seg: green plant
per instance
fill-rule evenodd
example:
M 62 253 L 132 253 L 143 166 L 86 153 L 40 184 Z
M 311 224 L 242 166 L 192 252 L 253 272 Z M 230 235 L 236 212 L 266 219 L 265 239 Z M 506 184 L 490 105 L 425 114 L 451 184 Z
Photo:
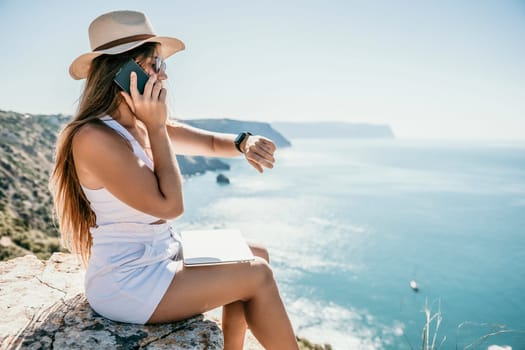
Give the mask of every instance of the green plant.
M 421 335 L 421 350 L 438 350 L 443 344 L 447 340 L 445 335 L 439 344 L 440 345 L 436 345 L 436 341 L 438 340 L 438 332 L 441 324 L 442 318 L 440 303 L 438 299 L 438 311 L 432 313 L 432 308 L 433 302 L 429 307 L 427 298 L 425 300 L 425 305 L 423 311 L 425 315 L 425 323 Z M 402 333 L 411 350 L 415 350 L 411 343 L 405 332 Z M 401 312 L 402 310 L 402 302 L 401 304 Z
M 446 341 L 446 336 L 444 336 L 440 344 L 436 348 L 436 342 L 440 325 L 442 320 L 440 302 L 438 299 L 438 311 L 432 314 L 431 309 L 431 305 L 429 308 L 427 299 L 425 299 L 425 306 L 424 311 L 426 318 L 422 333 L 422 343 L 421 350 L 437 350 Z M 430 328 L 434 327 L 433 332 Z M 431 337 L 432 341 L 430 342 Z

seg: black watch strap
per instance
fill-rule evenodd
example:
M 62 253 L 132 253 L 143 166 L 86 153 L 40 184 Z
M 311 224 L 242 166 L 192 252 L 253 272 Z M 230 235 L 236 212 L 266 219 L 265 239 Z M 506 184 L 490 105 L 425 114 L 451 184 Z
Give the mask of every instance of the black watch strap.
M 235 139 L 234 143 L 236 148 L 239 152 L 244 153 L 241 149 L 241 144 L 244 140 L 247 137 L 253 135 L 249 132 L 242 132 L 238 134 L 238 135 Z

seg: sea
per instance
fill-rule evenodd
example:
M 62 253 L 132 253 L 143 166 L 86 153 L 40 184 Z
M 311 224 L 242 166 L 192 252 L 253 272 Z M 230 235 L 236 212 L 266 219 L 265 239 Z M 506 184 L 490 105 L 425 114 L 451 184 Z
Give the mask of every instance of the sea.
M 241 157 L 226 160 L 232 169 L 223 173 L 230 179 L 230 185 L 218 185 L 214 171 L 186 178 L 184 184 L 185 214 L 173 223 L 179 229 L 202 228 L 239 228 L 247 239 L 265 244 L 269 249 L 275 277 L 296 333 L 316 343 L 328 343 L 335 349 L 483 349 L 496 350 L 525 349 L 525 142 L 473 141 L 429 141 L 386 139 L 292 139 L 292 147 L 277 149 L 275 167 L 260 174 Z M 417 284 L 417 291 L 409 285 L 412 280 Z

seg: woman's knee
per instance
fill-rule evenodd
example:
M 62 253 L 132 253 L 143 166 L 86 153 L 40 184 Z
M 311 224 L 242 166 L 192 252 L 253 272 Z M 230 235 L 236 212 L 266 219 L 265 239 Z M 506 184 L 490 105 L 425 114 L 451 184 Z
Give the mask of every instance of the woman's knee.
M 252 252 L 252 254 L 263 259 L 267 262 L 269 263 L 270 259 L 268 250 L 264 245 L 256 243 L 251 243 L 250 241 L 249 246 Z
M 256 290 L 258 290 L 264 287 L 269 286 L 275 284 L 274 276 L 272 269 L 266 260 L 260 257 L 256 256 L 255 260 L 250 263 L 252 271 L 251 276 L 252 282 Z

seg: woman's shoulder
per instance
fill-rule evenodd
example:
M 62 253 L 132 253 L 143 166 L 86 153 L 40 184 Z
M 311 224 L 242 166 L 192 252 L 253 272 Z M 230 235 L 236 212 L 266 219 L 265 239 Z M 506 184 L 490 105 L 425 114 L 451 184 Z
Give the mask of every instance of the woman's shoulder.
M 108 129 L 103 123 L 93 122 L 89 122 L 80 126 L 75 133 L 73 137 L 73 143 L 76 144 L 93 143 L 96 141 L 101 141 L 100 139 L 101 137 L 103 141 L 111 133 Z
M 124 146 L 124 147 L 128 148 L 128 143 L 112 129 L 100 121 L 95 121 L 86 123 L 78 128 L 78 129 L 73 137 L 72 143 L 73 151 L 79 151 L 83 150 L 90 151 L 96 151 L 100 149 L 117 149 Z

